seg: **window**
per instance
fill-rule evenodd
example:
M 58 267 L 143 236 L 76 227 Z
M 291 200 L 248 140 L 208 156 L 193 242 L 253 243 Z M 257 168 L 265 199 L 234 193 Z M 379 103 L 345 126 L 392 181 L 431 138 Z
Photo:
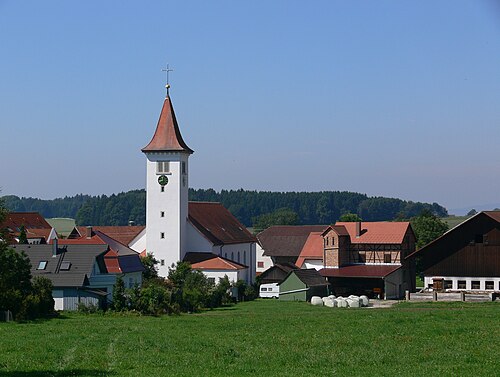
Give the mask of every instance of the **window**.
M 331 245 L 334 246 L 335 242 L 334 244 L 335 239 L 333 236 L 331 239 Z
M 264 268 L 264 262 L 260 261 L 257 262 L 257 267 L 260 268 Z
M 186 166 L 186 162 L 183 161 L 181 165 L 181 170 L 182 174 L 186 174 L 187 172 Z
M 234 252 L 231 252 L 231 260 L 235 261 L 234 260 Z
M 40 261 L 38 266 L 37 269 L 38 270 L 45 270 L 45 269 L 47 265 L 47 261 Z
M 451 280 L 444 280 L 444 289 L 452 289 L 453 287 L 453 281 Z
M 466 289 L 466 281 L 462 280 L 458 280 L 458 289 Z
M 265 287 L 261 287 L 261 291 L 264 292 L 268 291 L 267 290 L 267 288 Z
M 246 264 L 246 251 L 244 251 L 243 256 L 243 263 Z
M 215 278 L 211 277 L 210 278 L 209 276 L 208 281 L 210 284 L 215 284 Z
M 389 253 L 385 253 L 384 256 L 384 263 L 391 263 L 391 254 Z
M 157 164 L 157 168 L 156 170 L 158 174 L 169 173 L 170 171 L 169 161 L 158 161 Z
M 65 271 L 66 271 L 70 270 L 71 266 L 71 262 L 67 262 L 65 261 L 61 263 L 60 270 Z
M 163 211 L 160 212 L 160 217 L 163 217 L 161 218 L 165 217 L 165 212 Z
M 359 253 L 358 258 L 358 263 L 366 263 L 366 254 L 364 253 Z
M 160 238 L 163 239 L 165 238 L 165 233 L 163 232 L 160 233 Z
M 475 243 L 483 243 L 483 241 L 484 239 L 482 234 L 476 234 L 474 240 Z
M 162 266 L 166 265 L 165 264 L 165 260 L 163 259 L 161 259 L 160 264 Z
M 471 284 L 471 289 L 475 289 L 479 290 L 480 288 L 480 281 L 472 281 Z
M 225 253 L 224 257 L 227 258 L 227 253 Z
M 329 246 L 329 237 L 327 237 L 326 236 L 325 241 L 326 246 Z
M 494 288 L 494 281 L 486 281 L 485 284 L 485 289 L 488 290 L 493 290 Z
M 238 250 L 237 259 L 238 264 L 240 261 L 240 253 Z
M 161 192 L 165 192 L 165 186 L 160 186 L 160 190 Z
M 129 277 L 129 283 L 128 281 L 129 285 L 128 284 L 129 288 L 133 288 L 134 286 L 134 279 L 131 277 Z

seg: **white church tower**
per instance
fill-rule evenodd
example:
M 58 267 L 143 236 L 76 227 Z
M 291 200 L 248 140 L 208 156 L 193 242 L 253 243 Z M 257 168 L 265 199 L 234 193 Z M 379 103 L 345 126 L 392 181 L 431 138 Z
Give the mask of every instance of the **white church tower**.
M 141 150 L 146 155 L 147 161 L 146 208 L 146 249 L 148 253 L 153 253 L 154 257 L 160 261 L 158 268 L 160 276 L 167 276 L 169 266 L 183 259 L 186 252 L 187 242 L 186 238 L 188 211 L 188 158 L 193 152 L 183 140 L 177 123 L 174 111 L 168 91 L 167 91 L 154 136 L 148 145 Z

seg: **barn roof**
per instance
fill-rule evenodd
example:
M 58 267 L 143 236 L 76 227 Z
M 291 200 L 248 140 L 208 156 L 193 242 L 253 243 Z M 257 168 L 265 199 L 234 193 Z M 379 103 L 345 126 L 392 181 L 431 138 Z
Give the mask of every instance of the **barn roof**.
M 311 232 L 308 237 L 305 243 L 295 264 L 300 267 L 302 267 L 302 265 L 306 259 L 318 259 L 323 260 L 323 241 L 322 232 Z
M 308 237 L 311 232 L 321 232 L 328 226 L 324 225 L 303 225 L 301 226 L 273 226 L 261 232 L 257 235 L 257 239 L 264 250 L 264 255 L 269 256 L 293 256 L 298 257 Z
M 401 268 L 401 265 L 353 265 L 337 268 L 324 268 L 318 271 L 323 277 L 343 277 L 366 278 L 382 278 L 387 276 L 391 274 L 400 268 Z
M 212 253 L 204 252 L 188 252 L 184 258 L 184 261 L 191 263 L 191 268 L 199 270 L 237 270 L 246 269 L 248 266 L 243 265 L 222 257 Z
M 257 242 L 256 238 L 220 203 L 214 202 L 189 202 L 189 220 L 201 233 L 215 245 L 246 243 L 252 243 Z
M 299 269 L 290 271 L 286 278 L 282 281 L 285 281 L 291 274 L 295 274 L 299 280 L 300 280 L 308 287 L 329 285 L 325 278 L 320 275 L 316 269 Z M 280 284 L 283 282 L 279 283 Z
M 27 238 L 44 238 L 47 242 L 51 232 L 52 227 L 39 212 L 9 212 L 4 221 L 0 226 L 8 231 L 6 232 L 11 238 L 19 236 L 21 227 L 24 224 Z
M 170 97 L 167 95 L 164 101 L 155 133 L 148 145 L 142 149 L 142 152 L 183 152 L 192 154 L 193 150 L 189 148 L 182 138 Z

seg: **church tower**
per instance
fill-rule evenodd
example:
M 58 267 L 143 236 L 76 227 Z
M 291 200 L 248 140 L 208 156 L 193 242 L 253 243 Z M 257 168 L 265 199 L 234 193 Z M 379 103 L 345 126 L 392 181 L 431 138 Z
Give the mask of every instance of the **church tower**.
M 148 145 L 142 149 L 147 159 L 146 208 L 146 249 L 148 253 L 153 253 L 155 258 L 160 262 L 158 268 L 160 276 L 167 276 L 169 267 L 183 258 L 186 252 L 186 238 L 188 211 L 188 160 L 193 151 L 187 145 L 182 138 L 168 91 L 167 92 L 154 135 Z

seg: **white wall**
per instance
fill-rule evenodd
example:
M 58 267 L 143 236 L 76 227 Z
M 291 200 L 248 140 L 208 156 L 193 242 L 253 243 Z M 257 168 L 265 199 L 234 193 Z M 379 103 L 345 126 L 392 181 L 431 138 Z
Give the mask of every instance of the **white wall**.
M 323 265 L 323 260 L 306 259 L 303 264 L 302 267 L 304 269 L 311 269 L 313 268 L 319 271 L 320 270 L 325 267 Z
M 255 281 L 256 255 L 256 248 L 255 243 L 241 243 L 237 244 L 232 244 L 220 246 L 213 246 L 212 251 L 213 253 L 225 258 L 244 265 L 249 267 L 245 271 L 243 280 L 250 284 Z
M 181 163 L 185 161 L 187 172 L 189 172 L 188 159 L 188 154 L 163 152 L 159 153 L 147 152 L 147 177 L 146 188 L 147 192 L 146 205 L 146 250 L 154 255 L 160 262 L 158 269 L 160 276 L 167 277 L 169 267 L 182 259 L 186 249 L 186 231 L 188 211 L 188 174 L 181 174 Z M 156 167 L 156 161 L 170 161 L 170 173 L 166 174 L 169 181 L 162 193 L 161 186 L 158 182 L 158 177 L 163 174 L 157 174 Z M 162 210 L 166 214 L 161 218 Z M 165 236 L 161 238 L 162 231 Z
M 187 239 L 187 245 L 186 252 L 213 252 L 213 245 L 203 234 L 199 232 L 197 228 L 195 228 L 193 224 L 191 224 L 188 220 L 186 229 Z M 216 254 L 219 255 L 218 251 Z
M 214 270 L 202 270 L 202 271 L 208 279 L 209 278 L 214 278 L 216 284 L 218 283 L 220 278 L 225 278 L 223 277 L 227 275 L 230 282 L 235 282 L 239 280 L 245 280 L 242 277 L 241 270 L 228 271 Z
M 255 263 L 257 273 L 261 273 L 265 271 L 274 265 L 272 260 L 270 256 L 263 256 L 264 250 L 258 242 L 256 245 L 256 265 Z M 263 262 L 263 267 L 258 267 L 259 262 Z
M 146 228 L 142 231 L 129 243 L 128 247 L 129 247 L 133 250 L 139 253 L 143 252 L 146 248 Z
M 472 281 L 480 281 L 480 287 L 478 291 L 500 291 L 500 277 L 473 277 L 441 276 L 424 276 L 424 284 L 425 288 L 426 288 L 433 284 L 433 279 L 436 278 L 452 281 L 452 288 L 446 290 L 449 291 L 454 290 L 452 291 L 472 290 Z M 466 289 L 458 289 L 458 283 L 459 279 L 461 281 L 466 280 Z M 492 281 L 494 284 L 494 288 L 486 290 L 486 281 Z

